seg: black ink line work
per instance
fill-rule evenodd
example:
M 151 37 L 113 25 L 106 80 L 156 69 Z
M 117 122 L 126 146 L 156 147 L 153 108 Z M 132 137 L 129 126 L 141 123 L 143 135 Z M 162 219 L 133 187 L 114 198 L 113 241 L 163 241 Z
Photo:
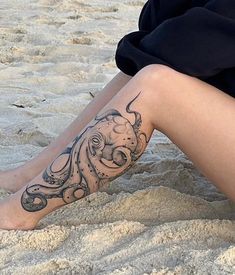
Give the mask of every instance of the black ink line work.
M 38 211 L 44 209 L 47 205 L 49 200 L 55 198 L 62 199 L 64 203 L 68 204 L 84 197 L 90 194 L 90 189 L 97 190 L 104 184 L 114 179 L 124 173 L 140 156 L 143 152 L 148 141 L 146 135 L 140 131 L 142 121 L 140 113 L 130 109 L 131 105 L 138 97 L 140 93 L 126 106 L 126 113 L 134 115 L 134 125 L 126 118 L 121 115 L 121 113 L 114 109 L 109 110 L 95 118 L 92 125 L 89 125 L 82 134 L 75 138 L 71 147 L 66 148 L 50 166 L 43 172 L 43 180 L 50 186 L 45 186 L 40 184 L 36 184 L 26 188 L 22 195 L 21 200 L 22 207 L 27 211 L 32 212 Z M 56 168 L 59 163 L 65 163 L 60 169 Z

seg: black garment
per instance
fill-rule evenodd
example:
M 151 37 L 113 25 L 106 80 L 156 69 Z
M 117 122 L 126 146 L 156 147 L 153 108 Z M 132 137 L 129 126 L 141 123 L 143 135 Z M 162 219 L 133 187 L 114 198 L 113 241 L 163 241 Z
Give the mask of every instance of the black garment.
M 164 64 L 178 71 L 198 78 L 235 97 L 235 0 L 149 0 L 142 9 L 139 20 L 139 31 L 133 32 L 127 35 L 119 42 L 116 54 L 116 62 L 118 67 L 125 73 L 129 75 L 133 75 L 143 67 L 150 64 Z

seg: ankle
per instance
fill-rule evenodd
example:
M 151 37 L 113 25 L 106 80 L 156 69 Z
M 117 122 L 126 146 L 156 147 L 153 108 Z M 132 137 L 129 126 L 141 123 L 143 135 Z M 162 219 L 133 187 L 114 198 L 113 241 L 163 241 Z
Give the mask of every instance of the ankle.
M 0 216 L 1 220 L 0 223 L 0 227 L 1 229 L 14 230 L 31 230 L 35 228 L 38 222 L 35 218 L 31 213 L 25 213 L 25 211 L 20 207 L 18 202 L 15 200 L 14 195 L 10 195 L 8 198 L 0 202 Z
M 35 223 L 29 222 L 25 220 L 21 220 L 15 221 L 17 220 L 12 221 L 14 220 L 9 220 L 6 226 L 6 229 L 9 230 L 31 230 L 35 229 L 35 228 L 37 224 L 38 223 Z

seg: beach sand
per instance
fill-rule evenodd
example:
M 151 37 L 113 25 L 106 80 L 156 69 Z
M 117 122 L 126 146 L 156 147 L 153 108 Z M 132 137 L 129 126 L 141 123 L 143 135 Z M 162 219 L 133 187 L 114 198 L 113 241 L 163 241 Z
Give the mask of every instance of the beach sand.
M 99 192 L 56 211 L 42 220 L 35 231 L 12 231 L 0 230 L 0 274 L 116 274 L 149 274 L 154 275 L 193 274 L 235 274 L 235 205 L 228 200 L 196 169 L 192 163 L 166 136 L 156 131 L 146 151 L 139 161 L 124 175 L 111 183 L 106 192 Z M 96 0 L 87 1 L 83 0 L 0 0 L 0 9 L 0 170 L 16 167 L 35 156 L 73 120 L 92 99 L 91 93 L 97 94 L 102 88 L 118 71 L 115 66 L 114 55 L 117 42 L 126 33 L 137 29 L 137 21 L 140 10 L 145 1 L 117 0 L 104 1 Z M 1 198 L 7 196 L 7 192 L 0 190 Z

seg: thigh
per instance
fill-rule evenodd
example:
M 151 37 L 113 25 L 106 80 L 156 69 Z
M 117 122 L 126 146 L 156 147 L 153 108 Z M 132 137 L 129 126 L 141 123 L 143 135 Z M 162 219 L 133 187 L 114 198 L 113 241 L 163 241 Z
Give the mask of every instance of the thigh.
M 165 66 L 161 66 L 160 73 L 158 65 L 152 65 L 151 70 L 157 75 L 149 102 L 153 114 L 152 119 L 156 128 L 164 133 L 176 144 L 181 148 L 201 171 L 224 192 L 229 196 L 235 200 L 235 99 L 222 91 L 196 78 L 178 72 Z

